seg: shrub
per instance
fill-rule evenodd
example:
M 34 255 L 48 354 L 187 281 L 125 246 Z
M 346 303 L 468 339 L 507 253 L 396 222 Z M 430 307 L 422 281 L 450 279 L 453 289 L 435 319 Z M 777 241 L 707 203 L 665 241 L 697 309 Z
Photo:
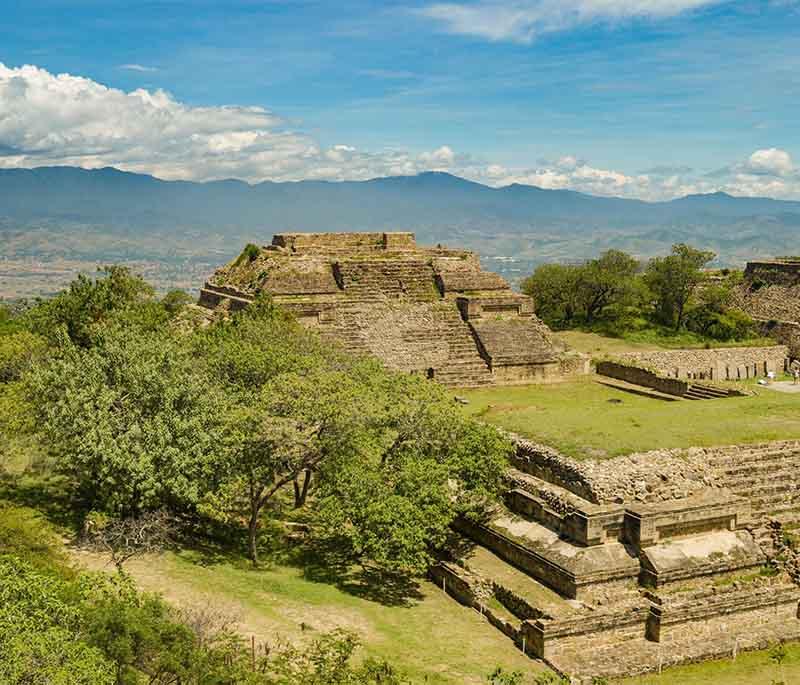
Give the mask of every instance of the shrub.
M 67 572 L 67 557 L 63 551 L 60 539 L 48 522 L 35 510 L 24 507 L 18 507 L 6 502 L 0 502 L 0 554 L 13 556 L 40 569 L 54 570 L 63 573 Z
M 248 243 L 243 250 L 242 254 L 237 259 L 234 265 L 239 266 L 244 263 L 252 263 L 259 255 L 261 250 L 258 246 L 252 243 Z
M 0 336 L 0 383 L 5 383 L 17 380 L 33 361 L 44 354 L 46 347 L 44 339 L 33 333 L 24 330 Z

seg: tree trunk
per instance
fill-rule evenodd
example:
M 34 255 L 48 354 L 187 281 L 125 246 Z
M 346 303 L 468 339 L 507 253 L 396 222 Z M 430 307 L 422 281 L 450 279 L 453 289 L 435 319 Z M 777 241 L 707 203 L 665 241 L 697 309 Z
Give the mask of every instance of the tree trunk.
M 293 484 L 294 486 L 294 493 L 295 499 L 293 508 L 298 509 L 304 506 L 306 502 L 312 476 L 312 473 L 310 469 L 306 469 L 304 472 L 302 487 L 298 482 L 296 477 Z
M 684 304 L 679 304 L 678 308 L 676 325 L 675 326 L 675 331 L 678 332 L 682 326 L 684 313 Z
M 251 510 L 251 514 L 248 527 L 248 546 L 250 559 L 254 567 L 258 565 L 258 546 L 257 542 L 258 536 L 258 516 L 259 512 L 258 507 L 254 506 Z

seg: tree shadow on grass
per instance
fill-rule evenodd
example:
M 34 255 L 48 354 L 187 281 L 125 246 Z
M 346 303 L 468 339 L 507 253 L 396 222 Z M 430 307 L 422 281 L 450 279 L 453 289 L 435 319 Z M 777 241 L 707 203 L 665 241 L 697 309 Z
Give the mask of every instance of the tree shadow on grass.
M 241 531 L 230 526 L 206 519 L 191 517 L 181 521 L 180 526 L 174 537 L 175 551 L 185 559 L 199 566 L 208 567 L 223 564 L 238 566 L 243 566 L 251 563 L 245 558 L 246 552 Z
M 420 586 L 420 579 L 409 574 L 393 571 L 362 563 L 355 559 L 347 546 L 331 540 L 316 540 L 306 535 L 287 532 L 286 526 L 276 521 L 263 526 L 259 551 L 260 565 L 254 568 L 247 556 L 246 532 L 240 527 L 199 519 L 186 521 L 175 541 L 178 553 L 185 561 L 205 567 L 225 564 L 244 570 L 268 569 L 274 565 L 289 566 L 298 569 L 306 580 L 331 585 L 351 595 L 388 606 L 411 606 L 424 598 Z
M 19 475 L 0 474 L 0 498 L 17 506 L 29 507 L 38 511 L 51 523 L 60 528 L 78 532 L 82 517 L 76 506 L 74 499 L 65 479 L 59 476 L 34 473 L 27 473 Z
M 301 569 L 305 579 L 314 582 L 330 584 L 351 595 L 387 606 L 400 607 L 410 607 L 424 598 L 420 585 L 420 579 L 412 575 L 356 562 L 349 551 L 332 542 L 314 541 L 297 548 L 289 558 L 288 562 Z

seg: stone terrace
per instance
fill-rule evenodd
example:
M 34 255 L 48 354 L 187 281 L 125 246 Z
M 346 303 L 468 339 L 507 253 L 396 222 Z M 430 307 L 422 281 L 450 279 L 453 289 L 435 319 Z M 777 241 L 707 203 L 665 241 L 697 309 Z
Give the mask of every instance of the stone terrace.
M 476 254 L 467 251 L 442 248 L 419 248 L 412 233 L 292 233 L 275 235 L 272 244 L 244 254 L 216 272 L 201 291 L 200 304 L 209 309 L 237 309 L 245 306 L 261 291 L 272 295 L 276 303 L 293 312 L 301 322 L 354 352 L 375 355 L 392 369 L 424 374 L 452 387 L 554 380 L 566 373 L 587 373 L 589 361 L 580 355 L 567 353 L 555 343 L 548 328 L 534 316 L 531 298 L 515 293 L 499 275 L 482 271 Z
M 433 575 L 442 588 L 463 603 L 474 607 L 530 655 L 542 659 L 577 682 L 590 682 L 593 676 L 620 677 L 652 671 L 674 664 L 731 655 L 740 650 L 762 648 L 779 640 L 800 639 L 799 590 L 775 556 L 776 521 L 800 521 L 800 505 L 795 497 L 796 474 L 800 463 L 800 443 L 791 441 L 750 446 L 660 451 L 597 462 L 572 460 L 547 447 L 518 439 L 504 504 L 484 522 L 458 521 L 455 528 L 463 538 L 451 548 L 451 558 L 434 569 Z M 765 573 L 771 558 L 778 566 Z

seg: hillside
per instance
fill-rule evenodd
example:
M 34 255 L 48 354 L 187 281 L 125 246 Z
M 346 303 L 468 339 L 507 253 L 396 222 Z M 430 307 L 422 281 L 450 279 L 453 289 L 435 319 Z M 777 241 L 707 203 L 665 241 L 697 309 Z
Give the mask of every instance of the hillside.
M 758 198 L 737 198 L 722 193 L 690 196 L 667 202 L 653 203 L 518 185 L 493 188 L 443 173 L 339 183 L 313 181 L 249 184 L 232 180 L 204 183 L 170 182 L 108 168 L 91 171 L 69 167 L 46 167 L 35 169 L 0 169 L 0 296 L 8 298 L 46 292 L 63 284 L 56 272 L 71 274 L 99 262 L 126 262 L 147 273 L 161 287 L 197 287 L 203 275 L 238 253 L 245 241 L 261 242 L 275 231 L 410 230 L 417 233 L 419 244 L 459 244 L 480 252 L 488 269 L 500 272 L 514 282 L 541 261 L 581 259 L 613 246 L 644 257 L 666 250 L 675 241 L 689 241 L 718 252 L 720 265 L 738 265 L 752 256 L 795 252 L 793 243 L 800 223 L 800 203 Z

